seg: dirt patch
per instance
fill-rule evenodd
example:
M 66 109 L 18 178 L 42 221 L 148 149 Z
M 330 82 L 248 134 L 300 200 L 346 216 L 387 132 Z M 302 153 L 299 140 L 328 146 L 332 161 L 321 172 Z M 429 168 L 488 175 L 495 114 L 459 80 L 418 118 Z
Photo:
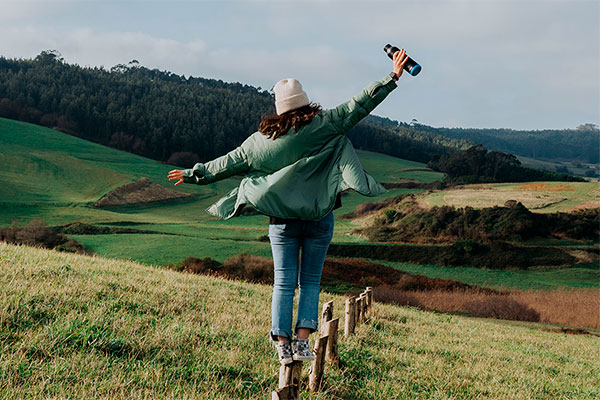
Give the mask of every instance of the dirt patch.
M 412 180 L 407 180 L 400 182 L 381 182 L 379 183 L 387 189 L 394 189 L 403 188 L 412 189 L 414 188 L 430 190 L 436 190 L 443 189 L 447 187 L 446 183 L 442 181 L 424 182 L 420 182 Z
M 596 208 L 600 208 L 600 201 L 589 201 L 579 205 L 574 208 L 575 210 L 586 209 Z
M 550 191 L 572 191 L 576 190 L 572 186 L 563 184 L 559 184 L 555 185 L 544 183 L 527 183 L 529 184 L 524 184 L 517 187 L 517 189 L 522 190 Z
M 112 207 L 126 205 L 142 204 L 156 202 L 162 202 L 171 200 L 191 197 L 190 194 L 178 192 L 154 183 L 149 179 L 144 177 L 134 182 L 126 184 L 110 192 L 94 204 L 95 207 Z

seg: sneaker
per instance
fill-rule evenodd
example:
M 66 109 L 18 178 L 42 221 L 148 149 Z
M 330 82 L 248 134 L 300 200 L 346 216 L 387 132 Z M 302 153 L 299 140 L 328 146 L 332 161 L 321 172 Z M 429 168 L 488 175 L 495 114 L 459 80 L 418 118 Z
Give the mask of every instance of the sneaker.
M 276 348 L 278 353 L 280 363 L 283 365 L 291 363 L 295 359 L 293 359 L 291 343 L 290 341 L 280 341 L 276 344 Z
M 292 347 L 293 349 L 293 359 L 299 361 L 307 361 L 314 360 L 315 356 L 313 352 L 310 350 L 309 346 L 308 339 L 294 338 Z

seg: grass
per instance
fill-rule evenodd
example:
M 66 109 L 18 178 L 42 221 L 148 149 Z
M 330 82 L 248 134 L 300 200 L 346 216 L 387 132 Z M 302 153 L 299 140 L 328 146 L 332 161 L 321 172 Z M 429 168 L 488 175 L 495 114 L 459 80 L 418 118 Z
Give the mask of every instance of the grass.
M 118 225 L 126 221 L 134 227 L 139 224 L 141 228 L 176 235 L 172 236 L 134 236 L 112 235 L 95 236 L 83 235 L 76 238 L 102 255 L 121 257 L 147 263 L 160 263 L 177 262 L 189 256 L 213 257 L 221 261 L 242 251 L 263 255 L 268 251 L 268 244 L 250 242 L 268 232 L 268 219 L 264 216 L 250 216 L 221 221 L 206 213 L 205 209 L 237 184 L 239 179 L 232 178 L 206 186 L 181 185 L 174 188 L 195 195 L 193 200 L 134 207 L 107 209 L 96 209 L 90 205 L 115 188 L 145 176 L 157 183 L 172 188 L 172 184 L 166 180 L 167 171 L 175 167 L 96 144 L 43 127 L 0 118 L 0 163 L 6 166 L 0 173 L 0 225 L 8 225 L 15 219 L 25 222 L 35 218 L 42 218 L 50 225 L 62 225 L 76 221 L 94 224 Z M 365 168 L 381 181 L 392 181 L 397 176 L 417 178 L 429 181 L 439 179 L 443 174 L 430 171 L 401 171 L 413 168 L 423 168 L 423 164 L 365 151 L 357 151 Z M 350 211 L 362 202 L 378 200 L 410 191 L 402 189 L 396 189 L 374 199 L 351 192 L 343 197 L 343 207 L 336 211 L 337 216 Z M 354 242 L 364 240 L 348 234 L 353 228 L 348 220 L 337 220 L 334 242 Z
M 0 243 L 0 398 L 110 398 L 265 399 L 276 386 L 279 366 L 274 349 L 269 342 L 271 287 L 165 270 L 121 260 L 67 254 Z M 341 334 L 339 346 L 341 367 L 326 367 L 322 394 L 301 393 L 305 399 L 569 399 L 593 399 L 599 397 L 600 355 L 600 338 L 588 335 L 567 335 L 549 332 L 530 324 L 520 324 L 419 311 L 415 309 L 375 303 L 371 322 L 359 326 L 356 335 L 346 338 Z M 343 320 L 343 297 L 322 292 L 319 305 L 334 299 L 334 316 Z M 309 365 L 305 362 L 302 378 L 306 382 Z
M 497 270 L 469 267 L 447 267 L 431 265 L 422 265 L 369 259 L 368 261 L 390 266 L 411 273 L 424 275 L 433 278 L 437 278 L 457 280 L 464 283 L 498 289 L 554 289 L 559 287 L 586 288 L 600 288 L 600 267 L 595 263 L 562 268 L 544 268 L 525 270 Z
M 456 207 L 462 207 L 469 206 L 479 208 L 503 205 L 508 200 L 516 200 L 522 202 L 525 206 L 533 211 L 547 213 L 561 211 L 570 211 L 580 206 L 599 207 L 598 194 L 598 182 L 530 182 L 526 183 L 484 184 L 469 185 L 455 189 L 433 192 L 421 198 L 422 204 L 429 207 L 433 206 L 452 205 Z
M 188 257 L 211 257 L 221 261 L 242 252 L 270 256 L 269 244 L 256 240 L 268 232 L 268 219 L 264 216 L 250 216 L 221 221 L 206 213 L 204 209 L 236 185 L 239 180 L 232 178 L 206 186 L 180 185 L 175 189 L 195 195 L 194 200 L 115 209 L 96 209 L 91 204 L 116 187 L 143 177 L 148 177 L 157 183 L 172 187 L 165 177 L 172 166 L 96 144 L 43 127 L 0 118 L 0 162 L 4 167 L 0 172 L 0 225 L 8 225 L 15 219 L 25 222 L 41 217 L 50 225 L 63 225 L 76 221 L 107 226 L 127 226 L 164 233 L 149 235 L 76 235 L 76 239 L 103 256 L 121 258 L 151 264 L 176 263 Z M 420 273 L 434 277 L 441 273 L 452 279 L 481 282 L 493 286 L 501 285 L 521 287 L 553 287 L 557 285 L 592 286 L 598 282 L 597 267 L 527 272 L 520 273 L 454 268 L 450 269 L 404 265 Z M 427 182 L 441 179 L 442 174 L 430 171 L 413 170 L 425 168 L 424 164 L 359 150 L 358 154 L 365 169 L 381 182 L 390 182 L 403 178 Z M 394 189 L 372 199 L 352 192 L 342 197 L 343 207 L 335 211 L 336 221 L 333 243 L 356 243 L 366 240 L 349 234 L 356 227 L 351 220 L 341 220 L 338 216 L 354 210 L 357 205 L 403 194 L 420 192 L 412 189 Z

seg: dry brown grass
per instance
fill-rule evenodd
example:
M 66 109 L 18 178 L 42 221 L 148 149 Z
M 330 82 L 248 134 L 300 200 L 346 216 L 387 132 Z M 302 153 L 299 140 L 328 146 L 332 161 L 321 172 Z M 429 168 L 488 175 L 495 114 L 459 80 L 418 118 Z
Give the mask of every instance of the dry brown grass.
M 485 316 L 502 319 L 537 321 L 572 326 L 595 329 L 600 329 L 600 289 L 594 288 L 560 288 L 552 290 L 517 290 L 505 295 L 491 294 L 476 290 L 460 289 L 448 290 L 412 291 L 398 289 L 388 285 L 373 288 L 375 301 L 413 306 L 426 310 L 432 310 L 448 312 L 464 312 L 474 316 Z
M 600 289 L 594 288 L 558 288 L 550 291 L 544 290 L 525 290 L 513 291 L 510 296 L 515 299 L 529 305 L 540 313 L 540 321 L 545 322 L 597 329 L 600 329 Z
M 144 177 L 136 181 L 123 185 L 108 193 L 93 205 L 96 207 L 112 207 L 126 205 L 165 201 L 182 198 L 187 198 L 192 196 L 190 194 L 176 191 L 152 182 L 149 178 Z
M 554 191 L 572 191 L 576 190 L 572 186 L 564 184 L 558 184 L 536 183 L 527 183 L 529 184 L 524 184 L 517 187 L 517 189 L 526 190 L 533 190 Z

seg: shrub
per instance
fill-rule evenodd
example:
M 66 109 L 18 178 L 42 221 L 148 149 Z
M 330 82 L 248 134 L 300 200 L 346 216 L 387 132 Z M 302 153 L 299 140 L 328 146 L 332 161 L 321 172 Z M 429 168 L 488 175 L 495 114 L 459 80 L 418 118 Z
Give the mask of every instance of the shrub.
M 61 251 L 84 253 L 90 253 L 91 251 L 86 249 L 83 245 L 73 239 L 69 238 L 65 235 L 47 227 L 45 221 L 41 219 L 34 219 L 28 224 L 20 227 L 17 221 L 13 221 L 10 227 L 0 227 L 0 240 L 14 244 L 20 244 L 32 246 L 39 246 L 50 249 L 55 249 Z
M 501 319 L 537 322 L 541 319 L 538 312 L 526 305 L 514 299 L 504 296 L 494 296 L 481 300 L 477 300 L 465 303 L 463 306 L 464 311 L 475 317 L 480 317 Z
M 415 296 L 409 292 L 405 291 L 398 290 L 392 286 L 388 285 L 384 285 L 382 286 L 377 286 L 372 288 L 373 294 L 373 300 L 378 302 L 396 304 L 396 305 L 417 307 L 420 308 L 424 308 L 421 302 L 417 300 Z
M 226 260 L 223 264 L 223 268 L 228 274 L 248 281 L 260 283 L 273 283 L 273 263 L 270 258 L 251 255 L 246 253 L 243 253 Z

